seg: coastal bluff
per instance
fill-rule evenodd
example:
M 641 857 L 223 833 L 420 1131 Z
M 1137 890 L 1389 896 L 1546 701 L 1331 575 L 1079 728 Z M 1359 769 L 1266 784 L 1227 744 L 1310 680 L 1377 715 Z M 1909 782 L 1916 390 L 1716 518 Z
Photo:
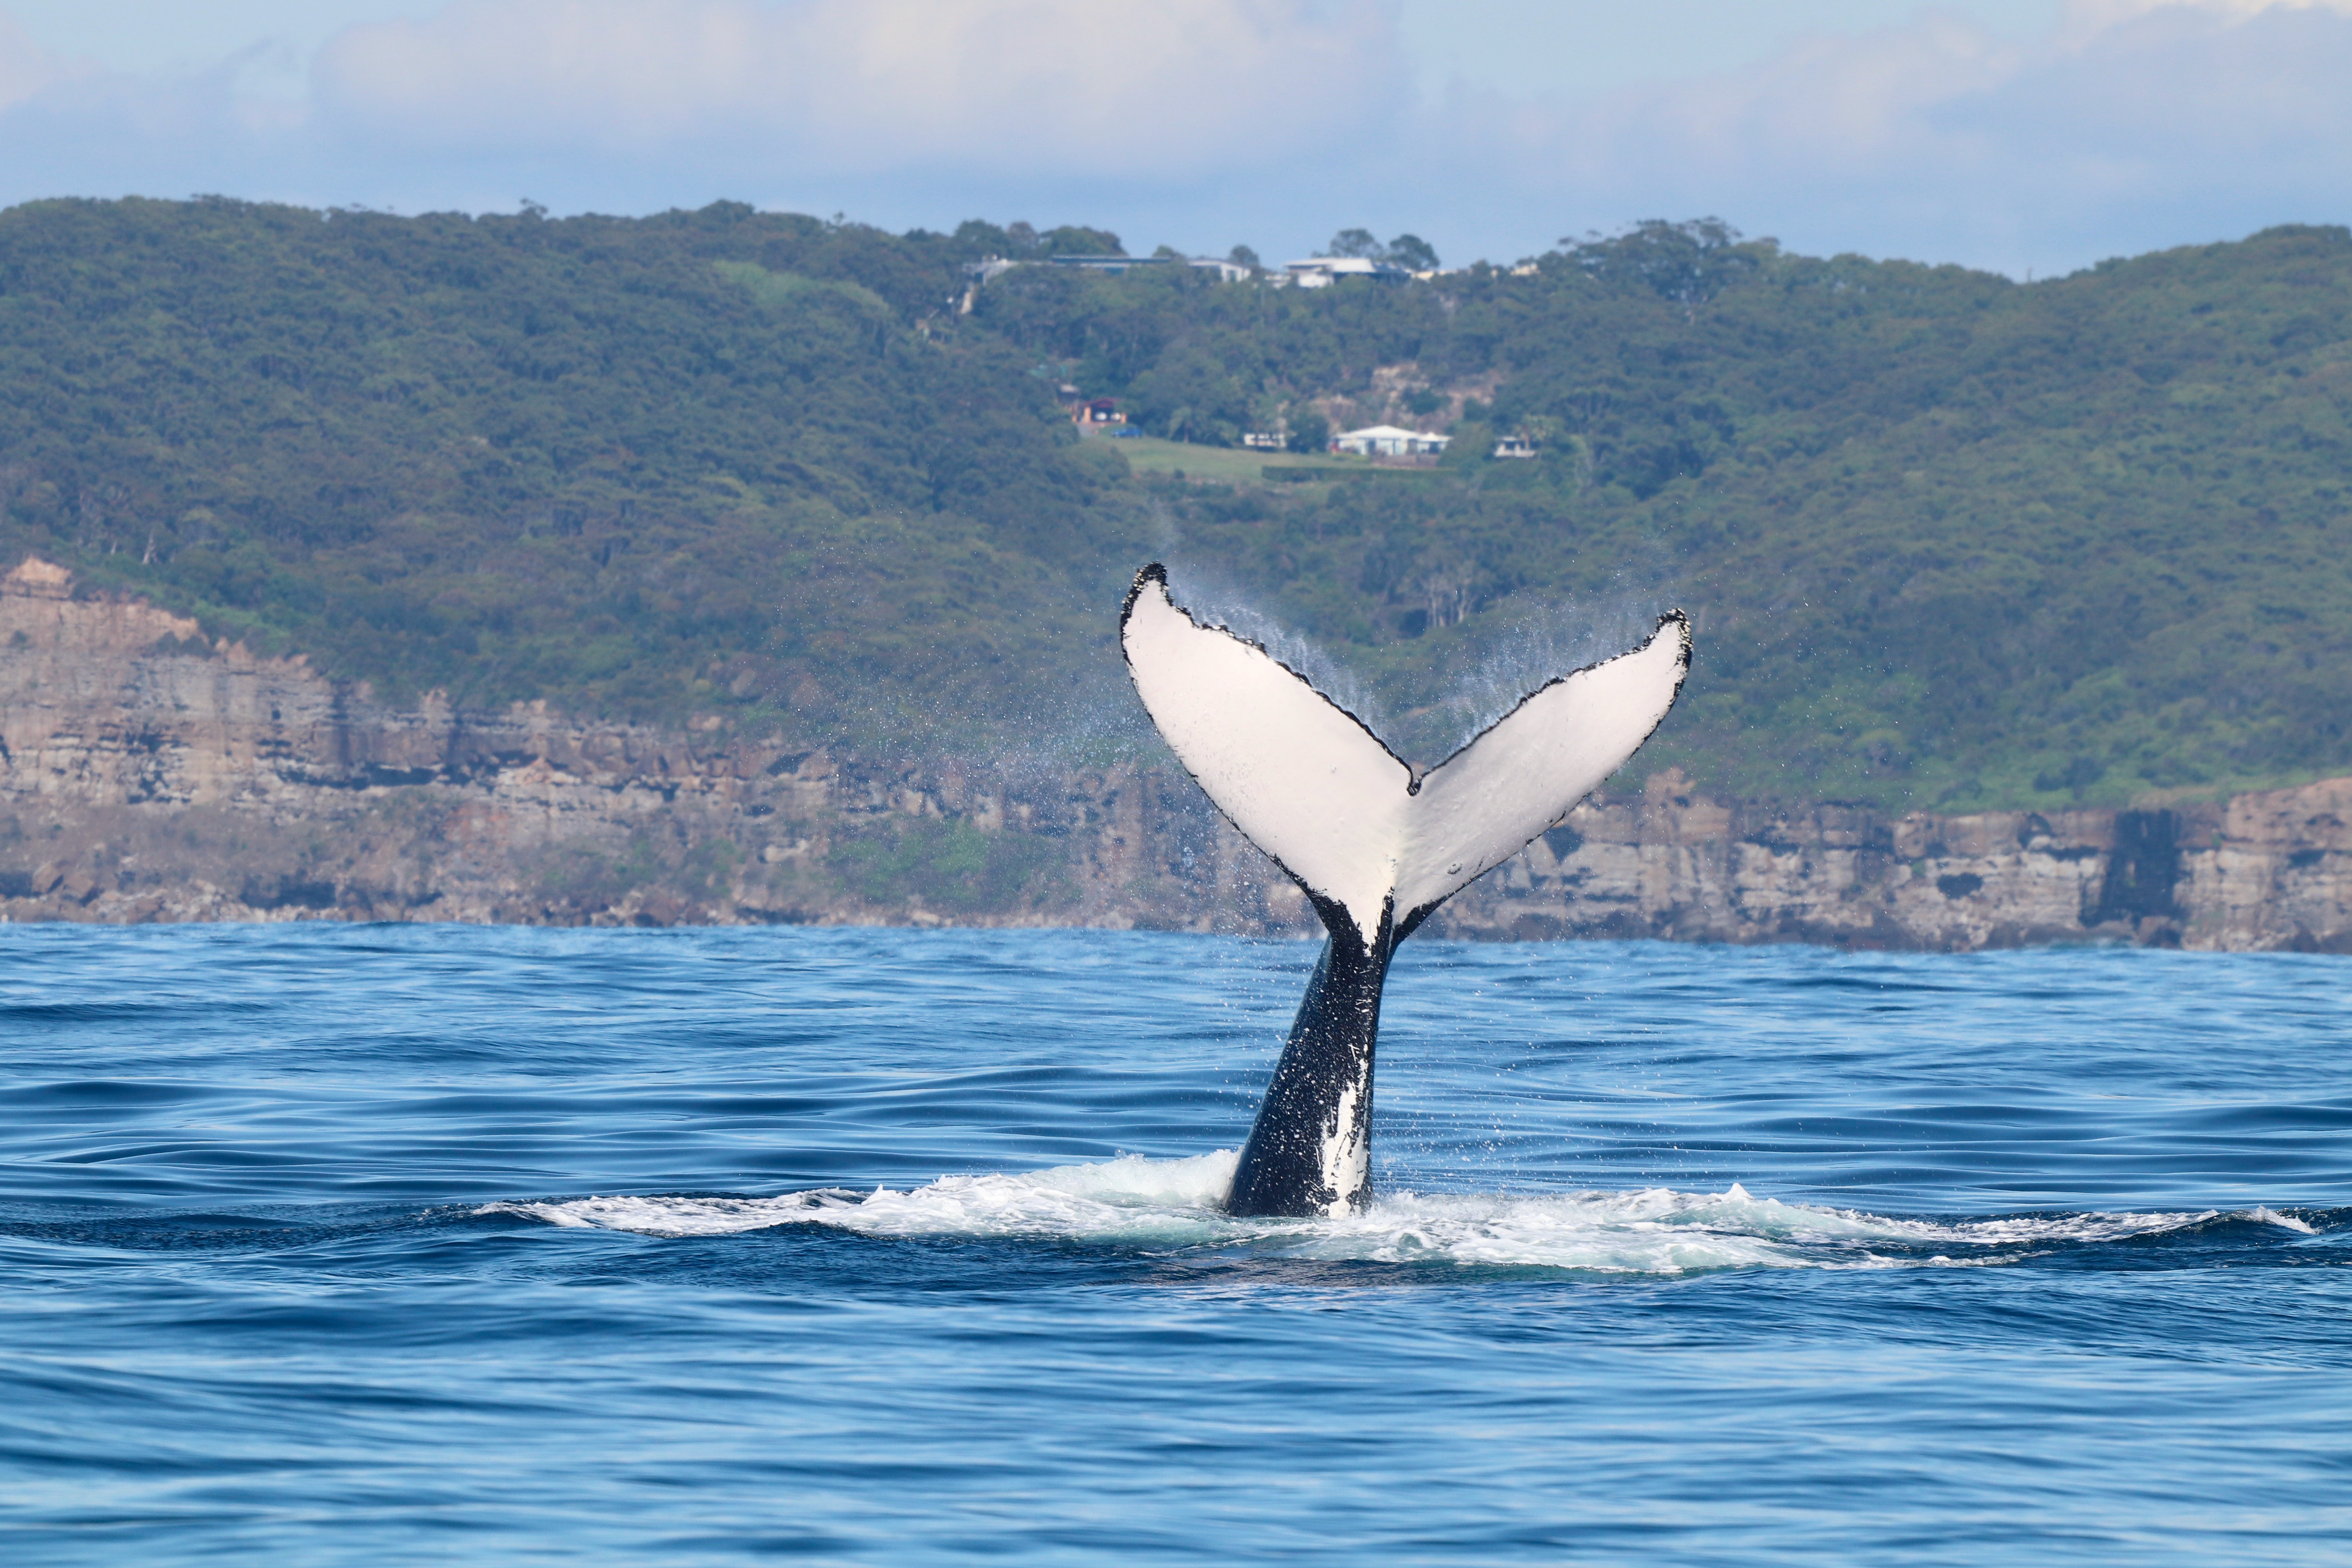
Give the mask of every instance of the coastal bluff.
M 118 922 L 307 919 L 587 924 L 792 923 L 1075 925 L 1307 933 L 1315 924 L 1299 894 L 1169 763 L 1065 767 L 887 759 L 789 748 L 707 718 L 682 731 L 577 720 L 538 703 L 465 711 L 433 695 L 404 707 L 286 658 L 205 639 L 196 623 L 141 601 L 79 594 L 65 569 L 30 559 L 0 578 L 0 920 Z M 2072 942 L 2121 942 L 2216 951 L 2352 951 L 2352 777 L 2153 809 L 1895 816 L 1864 806 L 1716 800 L 1669 771 L 1635 791 L 1604 792 L 1440 911 L 1432 934 L 1484 939 L 1622 937 L 1951 951 Z

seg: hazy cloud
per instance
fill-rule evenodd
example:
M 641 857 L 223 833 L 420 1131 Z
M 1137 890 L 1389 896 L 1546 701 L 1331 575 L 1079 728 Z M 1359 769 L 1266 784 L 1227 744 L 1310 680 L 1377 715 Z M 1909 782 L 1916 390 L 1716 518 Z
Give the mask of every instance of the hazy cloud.
M 0 11 L 0 112 L 33 97 L 54 85 L 89 74 L 92 68 L 59 58 L 41 48 L 13 16 Z
M 2194 11 L 2228 19 L 2243 19 L 2267 10 L 2317 10 L 2352 13 L 2352 0 L 2067 0 L 2059 37 L 2062 44 L 2075 45 L 2111 26 L 2152 13 L 2166 11 Z
M 1627 91 L 1588 104 L 1528 104 L 1496 111 L 1465 101 L 1449 105 L 1458 145 L 1488 148 L 1490 167 L 1527 200 L 1551 202 L 1602 226 L 1639 216 L 1717 213 L 1809 250 L 1848 248 L 2010 268 L 2074 266 L 2122 251 L 2234 236 L 2276 221 L 2342 221 L 2352 213 L 2352 0 L 2343 4 L 2142 4 L 2136 0 L 2088 0 L 2050 37 L 2022 45 L 1952 16 L 1934 14 L 1864 37 L 1809 38 L 1748 70 Z
M 433 147 L 560 147 L 628 153 L 748 140 L 802 171 L 877 173 L 911 165 L 1022 172 L 1192 174 L 1244 156 L 1271 139 L 1334 144 L 1396 107 L 1408 75 L 1386 12 L 1371 5 L 1321 6 L 1304 0 L 1159 0 L 1149 5 L 1106 5 L 1097 0 L 467 0 L 427 19 L 352 28 L 322 51 L 314 76 L 319 110 L 336 124 L 394 142 Z
M 1426 235 L 1451 261 L 1530 255 L 1562 236 L 1646 217 L 1714 214 L 1808 251 L 1855 250 L 2044 271 L 2163 245 L 2232 237 L 2272 223 L 2352 217 L 2352 0 L 2074 0 L 2045 36 L 2023 40 L 1935 11 L 1874 32 L 1803 37 L 1754 66 L 1591 97 L 1507 98 L 1473 83 L 1420 101 L 1390 6 L 1372 0 L 462 0 L 416 20 L 350 27 L 311 60 L 308 98 L 258 97 L 242 88 L 236 62 L 169 79 L 134 79 L 42 54 L 0 10 L 0 197 L 209 191 L 296 201 L 483 209 L 533 195 L 559 210 L 644 211 L 729 196 L 912 226 L 981 216 L 1103 223 L 1139 241 L 1297 255 L 1342 226 Z

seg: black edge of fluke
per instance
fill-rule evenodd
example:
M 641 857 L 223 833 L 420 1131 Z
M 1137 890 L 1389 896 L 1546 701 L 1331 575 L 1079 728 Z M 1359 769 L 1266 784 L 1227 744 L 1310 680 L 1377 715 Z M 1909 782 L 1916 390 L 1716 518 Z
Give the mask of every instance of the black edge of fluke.
M 1123 605 L 1119 624 L 1122 660 L 1128 664 L 1132 679 L 1133 666 L 1125 646 L 1125 630 L 1137 602 L 1148 584 L 1155 584 L 1167 590 L 1170 602 L 1198 629 L 1216 631 L 1260 652 L 1328 703 L 1328 699 L 1304 676 L 1284 665 L 1261 645 L 1241 637 L 1224 626 L 1208 627 L 1193 617 L 1190 610 L 1176 603 L 1164 565 L 1156 562 L 1147 565 L 1138 573 Z M 1244 838 L 1248 840 L 1271 860 L 1281 872 L 1297 885 L 1323 917 L 1328 929 L 1332 929 L 1330 910 L 1340 908 L 1334 902 L 1328 910 L 1323 895 L 1285 861 L 1255 842 L 1208 789 L 1181 753 L 1174 753 L 1177 761 L 1223 817 Z M 1370 734 L 1374 733 L 1361 721 L 1335 703 L 1335 707 Z M 1353 921 L 1349 920 L 1348 930 L 1355 931 Z
M 1319 700 L 1349 721 L 1408 773 L 1408 793 L 1418 785 L 1411 783 L 1417 772 L 1365 720 L 1315 685 L 1307 675 L 1286 663 L 1263 643 L 1244 636 L 1223 623 L 1204 623 L 1190 607 L 1178 602 L 1165 566 L 1154 562 L 1139 572 L 1124 601 L 1120 616 L 1121 651 L 1125 660 L 1124 630 L 1147 584 L 1156 584 L 1166 589 L 1171 604 L 1198 629 L 1214 631 L 1265 656 L 1268 661 L 1303 685 Z
M 1565 681 L 1643 652 L 1671 623 L 1678 627 L 1677 668 L 1685 678 L 1691 667 L 1694 643 L 1687 614 L 1678 607 L 1659 616 L 1650 637 L 1631 648 L 1549 679 L 1524 696 L 1437 763 L 1418 773 L 1412 789 L 1417 793 L 1421 783 L 1465 752 L 1540 695 Z M 1641 743 L 1646 743 L 1679 699 L 1680 681 L 1665 710 Z
M 1167 570 L 1162 563 L 1151 562 L 1138 571 L 1123 601 L 1120 616 L 1121 629 L 1131 616 L 1135 605 L 1148 584 L 1158 584 L 1165 587 L 1169 582 Z
M 1384 902 L 1377 931 L 1364 934 L 1341 902 L 1324 894 L 1275 857 L 1276 865 L 1304 890 L 1328 932 L 1235 1169 L 1225 1210 L 1242 1217 L 1315 1217 L 1363 1208 L 1369 1202 L 1370 1121 L 1379 1017 L 1385 979 L 1395 948 L 1444 902 L 1442 899 L 1399 917 L 1391 899 Z M 1409 794 L 1541 693 L 1565 680 L 1645 650 L 1671 623 L 1678 628 L 1677 668 L 1686 677 L 1694 643 L 1688 616 L 1679 607 L 1660 616 L 1651 637 L 1633 648 L 1546 680 L 1437 765 L 1423 771 L 1404 763 L 1376 731 L 1263 646 L 1222 626 L 1208 626 L 1176 601 L 1164 564 L 1154 561 L 1138 572 L 1121 607 L 1121 658 L 1128 660 L 1124 632 L 1141 595 L 1155 584 L 1197 628 L 1216 631 L 1255 648 L 1353 722 L 1407 770 Z M 1641 743 L 1645 743 L 1680 696 L 1680 675 L 1673 696 Z

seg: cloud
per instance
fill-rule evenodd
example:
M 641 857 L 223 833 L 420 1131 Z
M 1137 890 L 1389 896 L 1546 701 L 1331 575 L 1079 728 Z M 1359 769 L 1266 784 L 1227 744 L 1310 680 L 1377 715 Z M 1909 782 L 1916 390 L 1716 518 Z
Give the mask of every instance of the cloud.
M 0 112 L 32 99 L 51 87 L 93 74 L 88 63 L 68 60 L 41 48 L 13 16 L 0 11 Z
M 1646 217 L 1717 215 L 1811 253 L 1852 250 L 2042 272 L 2290 221 L 2345 222 L 2352 202 L 2352 0 L 2074 0 L 2043 36 L 2021 40 L 1933 11 L 1873 33 L 1802 37 L 1755 66 L 1591 97 L 1507 98 L 1472 84 L 1419 101 L 1391 7 L 1372 0 L 461 0 L 420 19 L 349 28 L 310 61 L 310 96 L 298 102 L 247 92 L 236 61 L 169 79 L 138 79 L 42 54 L 0 11 L 0 201 L 60 194 L 234 195 L 312 203 L 485 210 L 531 194 L 558 210 L 647 211 L 728 197 L 904 226 L 944 226 L 969 216 L 1104 224 L 1139 242 L 1296 255 L 1343 226 L 1427 236 L 1450 260 L 1525 257 L 1565 236 Z
M 1338 144 L 1401 106 L 1408 72 L 1386 10 L 1297 0 L 1160 0 L 1147 5 L 1053 0 L 469 0 L 425 19 L 354 27 L 331 42 L 313 68 L 317 108 L 330 125 L 380 143 L 424 148 L 568 149 L 640 158 L 669 149 L 748 143 L 804 173 L 878 173 L 908 167 L 1156 175 L 1199 174 L 1285 141 Z
M 1717 213 L 1809 250 L 1851 249 L 2022 269 L 2078 266 L 2119 252 L 2232 236 L 2284 221 L 2342 222 L 2352 211 L 2352 2 L 2261 5 L 2243 0 L 2166 5 L 2099 0 L 2074 6 L 2062 27 L 2039 41 L 2019 44 L 1952 15 L 1932 13 L 1871 35 L 1805 38 L 1748 70 L 1615 93 L 1595 102 L 1492 108 L 1457 100 L 1447 116 L 1456 145 L 1483 147 L 1498 181 L 1575 220 L 1601 227 L 1642 216 Z
M 2067 0 L 2059 34 L 2061 44 L 2075 46 L 2110 26 L 2142 16 L 2163 11 L 2194 11 L 2228 19 L 2242 20 L 2268 10 L 2327 10 L 2352 14 L 2352 0 Z

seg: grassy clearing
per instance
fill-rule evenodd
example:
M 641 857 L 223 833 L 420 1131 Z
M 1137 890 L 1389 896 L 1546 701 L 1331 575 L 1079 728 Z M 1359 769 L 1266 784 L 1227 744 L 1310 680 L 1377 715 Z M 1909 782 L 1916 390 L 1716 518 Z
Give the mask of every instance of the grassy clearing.
M 1212 447 L 1139 436 L 1117 438 L 1096 437 L 1088 439 L 1111 443 L 1126 458 L 1134 473 L 1181 477 L 1188 480 L 1234 485 L 1268 484 L 1267 470 L 1277 469 L 1316 476 L 1314 481 L 1363 479 L 1421 479 L 1433 476 L 1435 469 L 1387 468 L 1360 458 L 1315 456 Z

